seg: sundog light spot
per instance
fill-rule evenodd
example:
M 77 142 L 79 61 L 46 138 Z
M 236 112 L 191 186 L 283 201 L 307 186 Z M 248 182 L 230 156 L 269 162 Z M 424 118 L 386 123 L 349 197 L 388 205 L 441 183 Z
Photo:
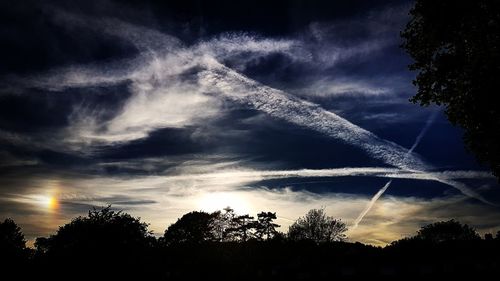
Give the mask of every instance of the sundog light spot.
M 42 197 L 41 198 L 41 202 L 45 208 L 46 207 L 49 210 L 53 211 L 59 208 L 59 204 L 58 199 L 54 196 L 44 196 Z

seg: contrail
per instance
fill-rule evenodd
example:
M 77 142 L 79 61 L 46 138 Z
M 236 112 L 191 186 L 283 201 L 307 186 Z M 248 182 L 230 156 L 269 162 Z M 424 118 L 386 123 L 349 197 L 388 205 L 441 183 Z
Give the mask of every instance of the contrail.
M 374 204 L 387 189 L 391 184 L 392 183 L 392 179 L 391 179 L 376 193 L 370 201 L 365 208 L 359 215 L 356 219 L 351 227 L 351 231 L 352 230 L 356 229 L 358 225 L 364 217 L 371 209 Z
M 387 164 L 405 170 L 421 173 L 432 168 L 416 155 L 408 155 L 408 150 L 393 142 L 380 138 L 371 132 L 356 125 L 336 114 L 328 111 L 317 104 L 300 99 L 280 90 L 269 87 L 249 78 L 222 64 L 209 52 L 197 45 L 188 47 L 182 44 L 177 38 L 155 31 L 129 24 L 111 20 L 95 21 L 95 26 L 105 25 L 105 32 L 125 39 L 136 45 L 141 54 L 146 54 L 147 59 L 137 59 L 135 64 L 130 61 L 125 71 L 117 73 L 116 66 L 102 65 L 98 68 L 76 68 L 62 76 L 51 74 L 45 76 L 42 83 L 35 86 L 50 88 L 61 84 L 57 89 L 79 86 L 94 85 L 102 83 L 106 85 L 115 84 L 125 80 L 151 80 L 155 81 L 182 74 L 190 69 L 197 69 L 197 75 L 196 88 L 208 95 L 217 94 L 222 98 L 263 112 L 274 118 L 281 119 L 293 124 L 319 132 L 344 143 L 358 147 L 374 158 L 382 161 Z M 451 186 L 466 195 L 486 203 L 491 204 L 479 194 L 469 188 L 464 184 L 436 176 L 433 179 Z M 158 125 L 139 132 L 142 133 L 133 135 L 143 137 Z M 72 15 L 62 14 L 62 21 L 69 19 Z M 103 75 L 99 81 L 95 82 L 95 73 Z M 75 24 L 83 24 L 87 20 L 78 20 Z M 148 82 L 153 88 L 157 84 Z M 105 69 L 104 73 L 96 70 Z M 55 81 L 67 83 L 54 83 Z
M 219 93 L 224 98 L 243 105 L 259 110 L 275 118 L 281 119 L 296 125 L 314 130 L 350 145 L 357 146 L 374 158 L 404 170 L 423 173 L 424 170 L 429 170 L 430 166 L 424 163 L 418 156 L 410 154 L 409 150 L 393 142 L 382 139 L 370 132 L 333 113 L 326 110 L 316 104 L 291 96 L 284 92 L 261 84 L 221 64 L 212 58 L 207 58 L 203 64 L 208 69 L 199 73 L 199 82 L 206 93 Z M 479 194 L 464 184 L 435 176 L 433 179 L 451 186 L 466 195 L 487 204 L 494 205 Z M 425 133 L 435 117 L 434 113 L 424 127 Z M 416 143 L 420 142 L 422 137 L 417 137 Z M 416 145 L 409 149 L 415 149 Z
M 439 112 L 440 111 L 435 110 L 431 115 L 426 122 L 425 126 L 423 128 L 420 133 L 417 137 L 414 143 L 410 149 L 408 151 L 406 155 L 410 155 L 419 144 L 424 135 L 425 135 L 431 126 L 434 122 Z
M 195 179 L 199 180 L 219 178 L 234 178 L 245 179 L 249 181 L 255 181 L 273 179 L 302 178 L 342 177 L 351 176 L 362 176 L 388 178 L 392 179 L 396 178 L 418 180 L 422 180 L 437 181 L 441 182 L 456 179 L 495 179 L 490 173 L 481 171 L 453 171 L 431 172 L 419 172 L 403 170 L 404 169 L 381 167 L 348 167 L 344 168 L 318 169 L 282 170 L 221 170 L 216 172 L 204 173 L 195 173 L 179 175 L 165 176 L 172 180 L 188 180 Z
M 199 80 L 200 86 L 205 87 L 205 93 L 219 93 L 222 98 L 259 110 L 275 118 L 284 120 L 296 125 L 314 130 L 349 145 L 357 146 L 374 158 L 401 169 L 420 170 L 430 167 L 417 156 L 405 157 L 407 149 L 393 142 L 382 139 L 371 132 L 356 125 L 334 113 L 328 111 L 318 105 L 292 96 L 282 91 L 261 84 L 221 64 L 214 59 L 206 59 L 204 63 L 207 69 L 199 74 Z
M 392 183 L 392 179 L 390 179 L 372 198 L 363 211 L 359 215 L 356 219 L 351 227 L 351 231 L 352 230 L 356 229 L 365 216 L 371 209 L 380 197 L 382 196 Z M 427 120 L 425 125 L 419 134 L 416 138 L 415 142 L 405 155 L 405 157 L 409 156 L 418 145 L 423 137 L 429 129 L 433 122 L 434 122 L 438 112 L 436 109 L 432 114 Z

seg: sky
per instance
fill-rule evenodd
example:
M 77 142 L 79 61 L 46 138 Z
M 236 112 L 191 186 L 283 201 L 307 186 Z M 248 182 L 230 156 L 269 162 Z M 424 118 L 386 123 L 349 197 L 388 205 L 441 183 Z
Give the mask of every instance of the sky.
M 417 75 L 406 68 L 412 61 L 400 47 L 399 33 L 407 23 L 412 1 L 189 1 L 130 1 L 3 1 L 0 5 L 0 178 L 0 219 L 11 217 L 20 225 L 30 243 L 37 237 L 53 234 L 63 224 L 95 207 L 111 206 L 141 218 L 157 236 L 186 212 L 195 210 L 214 211 L 230 206 L 238 213 L 255 215 L 261 211 L 276 211 L 281 232 L 311 208 L 324 208 L 328 215 L 342 220 L 349 226 L 348 239 L 380 246 L 413 234 L 423 225 L 442 220 L 455 219 L 473 226 L 482 234 L 500 229 L 500 195 L 497 180 L 464 149 L 461 129 L 450 124 L 439 106 L 422 107 L 408 101 L 417 92 L 411 81 Z

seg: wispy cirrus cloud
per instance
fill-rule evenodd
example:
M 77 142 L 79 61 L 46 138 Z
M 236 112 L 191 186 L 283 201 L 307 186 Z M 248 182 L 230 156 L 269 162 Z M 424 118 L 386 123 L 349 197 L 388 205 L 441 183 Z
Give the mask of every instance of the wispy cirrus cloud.
M 71 14 L 59 9 L 55 9 L 55 21 L 63 25 L 72 25 L 100 31 L 130 43 L 138 50 L 134 58 L 91 65 L 74 66 L 53 70 L 49 73 L 22 80 L 18 83 L 55 91 L 62 91 L 68 88 L 81 87 L 103 86 L 121 83 L 129 83 L 128 90 L 133 94 L 118 113 L 110 120 L 103 121 L 88 115 L 87 111 L 76 110 L 73 120 L 73 124 L 68 133 L 70 142 L 78 143 L 79 139 L 86 143 L 124 142 L 145 137 L 153 130 L 165 127 L 181 127 L 190 125 L 215 117 L 223 111 L 220 101 L 198 90 L 201 82 L 191 74 L 198 72 L 208 57 L 218 61 L 237 60 L 232 65 L 244 69 L 248 62 L 276 53 L 282 54 L 296 61 L 307 64 L 311 67 L 331 65 L 354 56 L 363 56 L 385 47 L 381 41 L 380 29 L 376 32 L 378 35 L 352 45 L 345 45 L 329 35 L 332 28 L 336 30 L 343 24 L 328 25 L 317 23 L 311 25 L 311 34 L 315 39 L 312 44 L 307 36 L 296 39 L 279 39 L 267 38 L 241 33 L 228 33 L 187 46 L 173 36 L 151 29 L 131 24 L 114 19 L 98 19 Z M 357 81 L 338 81 L 331 83 L 326 89 L 319 87 L 316 92 L 340 94 L 359 92 L 361 94 L 385 94 L 390 92 L 385 88 Z M 329 60 L 335 57 L 335 62 Z M 324 61 L 327 57 L 330 62 Z
M 261 40 L 256 40 L 246 36 L 233 36 L 224 40 L 216 39 L 211 48 L 208 42 L 192 47 L 184 47 L 173 36 L 165 35 L 154 31 L 148 32 L 139 27 L 135 27 L 112 20 L 108 25 L 106 20 L 99 20 L 105 25 L 108 32 L 125 40 L 129 39 L 141 49 L 150 46 L 152 52 L 147 52 L 149 59 L 144 60 L 127 76 L 127 81 L 131 82 L 130 90 L 132 94 L 120 112 L 103 124 L 87 118 L 83 124 L 77 122 L 69 129 L 73 143 L 83 139 L 83 143 L 104 142 L 125 142 L 145 137 L 155 129 L 189 125 L 198 120 L 204 120 L 221 113 L 221 102 L 227 101 L 261 111 L 274 118 L 281 119 L 301 127 L 308 128 L 350 145 L 360 148 L 374 158 L 399 168 L 413 170 L 428 170 L 431 166 L 425 163 L 416 155 L 407 155 L 406 149 L 392 142 L 385 140 L 314 103 L 302 100 L 284 92 L 262 84 L 249 78 L 218 62 L 216 46 L 225 46 L 230 51 L 252 52 L 258 50 L 259 55 L 266 52 L 286 51 L 295 46 L 288 42 Z M 468 196 L 487 202 L 483 197 L 463 184 L 448 180 L 440 181 L 452 186 Z M 90 86 L 95 84 L 90 75 L 86 75 L 77 82 L 83 86 L 87 79 Z M 162 41 L 143 45 L 139 39 L 142 31 L 146 36 L 143 42 Z M 74 87 L 73 83 L 66 84 L 62 82 L 59 86 Z M 118 76 L 114 83 L 122 82 L 124 77 Z M 104 83 L 110 83 L 111 79 Z

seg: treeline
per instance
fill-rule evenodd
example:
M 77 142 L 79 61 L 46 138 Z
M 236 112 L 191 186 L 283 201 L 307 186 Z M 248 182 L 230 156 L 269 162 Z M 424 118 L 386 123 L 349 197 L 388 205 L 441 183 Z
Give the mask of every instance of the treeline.
M 143 279 L 171 280 L 216 279 L 220 280 L 297 279 L 353 278 L 358 277 L 401 277 L 412 278 L 418 276 L 436 277 L 497 275 L 500 271 L 500 231 L 494 236 L 488 233 L 483 240 L 473 228 L 453 220 L 434 223 L 423 227 L 413 236 L 396 241 L 384 248 L 346 242 L 346 225 L 340 220 L 327 216 L 323 209 L 313 209 L 291 225 L 286 233 L 278 232 L 275 212 L 261 212 L 255 217 L 237 214 L 230 208 L 211 213 L 195 211 L 186 214 L 167 228 L 163 236 L 159 238 L 153 236 L 146 223 L 126 213 L 108 208 L 90 210 L 88 215 L 75 218 L 48 237 L 37 238 L 33 249 L 26 247 L 26 241 L 20 229 L 13 220 L 7 219 L 0 223 L 0 280 L 23 279 L 31 278 L 56 280 L 91 279 Z

